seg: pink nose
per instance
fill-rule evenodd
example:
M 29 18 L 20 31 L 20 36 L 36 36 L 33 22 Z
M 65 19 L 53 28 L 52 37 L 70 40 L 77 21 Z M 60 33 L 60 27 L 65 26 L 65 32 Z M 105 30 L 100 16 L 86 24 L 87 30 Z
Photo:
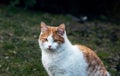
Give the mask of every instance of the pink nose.
M 51 45 L 49 45 L 48 47 L 50 50 L 51 46 Z

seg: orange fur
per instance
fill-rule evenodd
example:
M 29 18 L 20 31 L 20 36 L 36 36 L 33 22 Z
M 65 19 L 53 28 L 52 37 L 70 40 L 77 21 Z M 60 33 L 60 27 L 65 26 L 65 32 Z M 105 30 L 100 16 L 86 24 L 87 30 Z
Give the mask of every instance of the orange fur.
M 88 69 L 87 69 L 89 72 L 89 75 L 92 76 L 90 74 L 93 73 L 98 72 L 96 71 L 100 71 L 101 72 L 101 76 L 107 76 L 107 71 L 102 62 L 96 54 L 96 53 L 89 48 L 85 46 L 81 45 L 76 45 L 79 47 L 80 51 L 82 51 L 83 52 L 85 57 L 88 64 Z

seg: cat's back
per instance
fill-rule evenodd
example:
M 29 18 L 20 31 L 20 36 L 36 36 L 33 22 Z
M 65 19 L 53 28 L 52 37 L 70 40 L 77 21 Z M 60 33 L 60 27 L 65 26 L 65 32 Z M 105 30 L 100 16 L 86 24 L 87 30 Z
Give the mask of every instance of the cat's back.
M 86 63 L 88 64 L 87 70 L 88 72 L 88 76 L 110 76 L 106 69 L 104 65 L 100 59 L 94 51 L 87 47 L 83 45 L 73 45 L 76 46 L 79 50 L 81 54 L 82 51 L 85 61 L 86 59 Z

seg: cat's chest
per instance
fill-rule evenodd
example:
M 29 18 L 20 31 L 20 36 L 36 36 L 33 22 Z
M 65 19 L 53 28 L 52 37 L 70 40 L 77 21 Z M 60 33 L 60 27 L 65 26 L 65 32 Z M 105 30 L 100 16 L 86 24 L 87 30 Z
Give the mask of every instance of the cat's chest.
M 84 57 L 82 52 L 81 52 L 76 48 L 75 47 L 73 51 L 73 49 L 68 51 L 70 52 L 68 54 L 67 52 L 60 55 L 55 56 L 51 57 L 48 55 L 44 55 L 42 56 L 42 60 L 44 67 L 50 71 L 55 72 L 53 71 L 57 71 L 64 74 L 65 73 L 67 73 L 73 76 L 73 75 L 76 76 L 80 76 L 78 75 L 80 74 L 81 75 L 86 74 L 87 74 L 86 71 L 87 64 Z M 81 72 L 81 74 L 80 73 L 78 72 Z
M 49 54 L 51 55 L 46 54 L 42 54 L 42 62 L 44 66 L 48 68 L 50 67 L 54 68 L 52 67 L 57 68 L 61 66 L 62 68 L 63 64 L 67 63 L 64 61 L 68 61 L 68 54 L 64 55 L 66 54 Z
M 49 74 L 52 74 L 52 76 L 59 76 L 57 75 L 53 75 L 57 73 L 58 74 L 60 74 L 60 76 L 64 76 L 62 75 L 67 74 L 68 71 L 67 72 L 68 65 L 66 63 L 66 59 L 67 61 L 66 56 L 62 55 L 46 55 L 44 56 L 43 54 L 42 58 L 42 62 L 47 71 L 51 73 Z M 65 75 L 67 76 L 69 75 Z

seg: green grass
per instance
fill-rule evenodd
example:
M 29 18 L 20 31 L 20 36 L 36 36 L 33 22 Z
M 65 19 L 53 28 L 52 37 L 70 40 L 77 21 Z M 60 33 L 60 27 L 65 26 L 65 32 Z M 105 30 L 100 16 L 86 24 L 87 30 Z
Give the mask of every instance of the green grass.
M 65 23 L 67 26 L 67 31 L 69 39 L 73 42 L 71 43 L 80 43 L 90 47 L 94 49 L 103 61 L 107 67 L 107 68 L 112 74 L 112 76 L 119 76 L 120 72 L 118 74 L 118 71 L 114 70 L 113 66 L 116 66 L 118 63 L 119 59 L 113 62 L 110 62 L 110 60 L 114 60 L 120 53 L 119 51 L 120 47 L 119 48 L 120 43 L 120 39 L 116 40 L 118 41 L 112 42 L 110 39 L 112 34 L 112 30 L 114 32 L 116 29 L 119 30 L 119 25 L 114 24 L 110 23 L 103 23 L 99 21 L 98 22 L 101 26 L 94 24 L 94 20 L 93 22 L 89 22 L 86 24 L 82 24 L 75 22 L 69 17 L 65 15 L 59 14 L 51 14 L 38 11 L 22 10 L 24 9 L 16 8 L 9 8 L 4 6 L 0 6 L 0 76 L 47 76 L 47 74 L 44 69 L 41 62 L 41 53 L 40 49 L 38 45 L 38 38 L 40 31 L 39 26 L 40 28 L 40 22 L 43 21 L 50 25 L 56 26 L 60 24 L 61 23 Z M 103 37 L 102 39 L 98 37 L 100 36 L 99 35 Z M 99 29 L 100 26 L 103 29 Z M 110 28 L 105 28 L 108 27 Z M 74 30 L 73 28 L 74 26 Z M 110 38 L 109 36 L 110 34 Z

